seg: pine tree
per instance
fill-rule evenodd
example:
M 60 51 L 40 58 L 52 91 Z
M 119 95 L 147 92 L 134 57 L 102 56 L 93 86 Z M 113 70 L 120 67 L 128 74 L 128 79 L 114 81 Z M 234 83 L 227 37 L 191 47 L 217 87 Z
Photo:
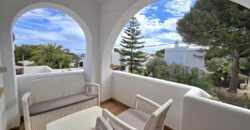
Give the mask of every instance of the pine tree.
M 248 57 L 250 53 L 250 45 L 249 47 L 250 39 L 250 10 L 240 5 L 235 3 L 228 0 L 198 0 L 194 6 L 189 13 L 185 15 L 183 19 L 179 20 L 177 24 L 178 25 L 177 29 L 181 36 L 183 37 L 184 41 L 189 43 L 208 46 L 210 47 L 209 51 L 215 56 L 231 56 L 232 60 L 231 76 L 229 88 L 230 91 L 236 92 L 238 87 L 239 81 L 238 77 L 240 64 L 239 59 L 244 57 Z
M 125 34 L 126 35 L 122 36 L 121 44 L 119 44 L 123 47 L 120 52 L 120 53 L 122 56 L 122 58 L 120 60 L 124 66 L 129 66 L 129 70 L 131 73 L 136 70 L 139 70 L 139 67 L 142 66 L 141 63 L 146 61 L 146 54 L 142 51 L 138 51 L 145 46 L 143 45 L 145 42 L 139 40 L 143 38 L 141 31 L 139 27 L 140 25 L 137 20 L 136 17 L 132 17 L 129 22 L 129 23 L 124 32 Z

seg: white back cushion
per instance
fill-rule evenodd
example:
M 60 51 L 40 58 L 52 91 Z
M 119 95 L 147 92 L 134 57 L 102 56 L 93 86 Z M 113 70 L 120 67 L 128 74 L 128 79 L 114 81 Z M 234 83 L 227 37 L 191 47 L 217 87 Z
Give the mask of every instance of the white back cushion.
M 67 96 L 77 94 L 83 92 L 87 91 L 86 90 L 85 86 L 85 82 L 84 75 L 78 75 L 74 76 L 68 76 L 60 78 L 62 79 L 62 87 L 64 92 L 64 96 Z
M 51 78 L 47 79 L 37 80 L 32 81 L 31 93 L 32 103 L 36 103 L 39 102 L 53 99 L 62 97 L 63 95 L 62 87 L 61 83 L 61 79 L 59 78 Z

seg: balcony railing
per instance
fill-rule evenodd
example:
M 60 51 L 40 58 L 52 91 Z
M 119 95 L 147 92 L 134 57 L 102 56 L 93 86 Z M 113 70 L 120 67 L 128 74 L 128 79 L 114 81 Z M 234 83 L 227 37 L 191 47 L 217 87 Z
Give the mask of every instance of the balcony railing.
M 176 130 L 218 130 L 233 130 L 237 129 L 242 130 L 249 130 L 250 128 L 249 122 L 250 116 L 250 111 L 245 109 L 215 101 L 209 99 L 210 95 L 204 91 L 198 88 L 192 86 L 151 78 L 122 72 L 118 71 L 113 71 L 112 75 L 111 86 L 111 97 L 129 106 L 132 106 L 135 93 L 136 94 L 140 94 L 153 100 L 160 104 L 164 103 L 164 102 L 170 98 L 174 99 L 174 102 L 167 116 L 166 125 Z M 32 80 L 56 77 L 67 76 L 71 76 L 85 74 L 82 70 L 81 72 L 50 73 L 27 75 L 23 75 L 17 76 L 17 80 L 19 93 L 19 99 L 21 99 L 21 95 L 30 90 Z

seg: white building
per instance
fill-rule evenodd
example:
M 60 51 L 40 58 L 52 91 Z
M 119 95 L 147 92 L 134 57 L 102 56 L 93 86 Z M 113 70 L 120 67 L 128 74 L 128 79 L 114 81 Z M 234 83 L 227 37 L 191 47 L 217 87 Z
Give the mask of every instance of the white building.
M 118 52 L 112 52 L 112 59 L 111 63 L 114 65 L 116 65 L 120 66 L 121 64 L 120 60 L 121 58 L 121 54 Z
M 178 46 L 178 44 L 176 44 L 174 48 L 169 48 L 165 49 L 165 52 L 164 59 L 167 63 L 168 64 L 177 64 L 185 66 L 192 68 L 197 68 L 201 70 L 205 70 L 205 54 L 207 54 L 203 51 L 200 51 L 206 49 L 206 47 L 196 46 L 192 45 L 182 46 Z

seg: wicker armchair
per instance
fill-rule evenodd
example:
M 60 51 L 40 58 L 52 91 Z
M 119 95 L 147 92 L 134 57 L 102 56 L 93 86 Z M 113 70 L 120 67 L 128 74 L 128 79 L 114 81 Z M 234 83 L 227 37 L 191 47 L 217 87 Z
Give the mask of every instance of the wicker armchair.
M 170 108 L 173 101 L 174 100 L 170 99 L 162 105 L 160 105 L 156 103 L 151 100 L 144 97 L 140 95 L 136 95 L 136 99 L 133 108 L 129 109 L 122 113 L 118 115 L 118 118 L 127 124 L 137 129 L 138 130 L 163 130 L 164 128 L 164 121 L 165 123 L 167 113 Z

